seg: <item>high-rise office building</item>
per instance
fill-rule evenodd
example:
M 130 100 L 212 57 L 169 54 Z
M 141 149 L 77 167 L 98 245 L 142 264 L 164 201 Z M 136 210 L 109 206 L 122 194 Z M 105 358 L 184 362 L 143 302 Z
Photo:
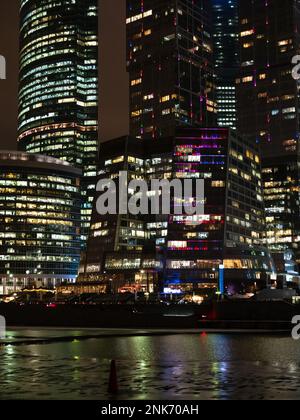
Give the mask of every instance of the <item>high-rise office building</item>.
M 204 214 L 200 216 L 171 216 L 169 220 L 167 242 L 167 257 L 165 265 L 164 281 L 169 285 L 183 284 L 190 289 L 201 287 L 201 283 L 208 287 L 217 286 L 219 275 L 219 267 L 224 265 L 227 287 L 239 292 L 256 285 L 264 286 L 274 270 L 268 251 L 263 246 L 264 220 L 264 206 L 262 194 L 261 169 L 258 148 L 237 135 L 235 131 L 226 128 L 204 129 L 186 128 L 177 130 L 173 162 L 173 177 L 186 179 L 193 177 L 204 179 L 205 187 L 205 199 Z
M 203 215 L 175 214 L 173 204 L 171 214 L 152 215 L 113 214 L 99 215 L 95 205 L 88 247 L 87 258 L 80 277 L 90 282 L 99 282 L 99 287 L 108 287 L 114 290 L 173 291 L 210 293 L 219 287 L 219 270 L 224 265 L 226 286 L 231 291 L 253 290 L 255 286 L 264 287 L 268 279 L 274 272 L 274 267 L 267 249 L 263 247 L 262 236 L 264 229 L 264 208 L 263 204 L 260 163 L 258 148 L 238 137 L 235 132 L 228 129 L 179 128 L 174 137 L 164 138 L 158 142 L 150 140 L 141 141 L 130 137 L 115 139 L 103 145 L 101 156 L 99 179 L 112 179 L 118 183 L 120 171 L 127 171 L 128 180 L 137 179 L 144 179 L 149 187 L 149 197 L 153 196 L 150 186 L 153 179 L 168 180 L 203 179 L 205 184 L 205 210 Z
M 98 144 L 98 0 L 21 0 L 20 17 L 20 60 L 19 105 L 19 148 L 29 153 L 36 153 L 51 156 L 68 162 L 83 170 L 82 185 L 82 243 L 84 244 L 89 229 L 95 180 Z
M 213 41 L 211 33 L 211 21 L 210 4 L 208 0 L 127 0 L 127 41 L 128 69 L 130 81 L 130 135 L 139 138 L 157 138 L 175 135 L 175 126 L 210 126 L 216 124 L 215 94 L 213 60 Z
M 32 286 L 54 287 L 62 282 L 75 282 L 77 276 L 80 257 L 80 206 L 81 202 L 80 191 L 81 170 L 59 160 L 45 156 L 28 154 L 20 152 L 11 152 L 1 151 L 0 157 L 0 294 L 8 294 Z
M 291 281 L 299 269 L 296 263 L 296 258 L 299 258 L 299 253 L 293 252 L 293 247 L 300 239 L 294 236 L 300 232 L 299 203 L 299 159 L 296 154 L 294 157 L 290 156 L 287 161 L 280 156 L 270 159 L 264 159 L 264 167 L 262 171 L 267 228 L 265 241 L 270 251 L 274 253 L 274 259 L 277 265 L 277 271 L 280 273 L 285 273 L 285 278 Z
M 212 0 L 214 52 L 214 57 L 216 76 L 216 97 L 218 114 L 217 115 L 218 125 L 222 127 L 230 127 L 236 130 L 237 120 L 237 111 L 236 86 L 235 84 L 239 69 L 239 47 L 238 30 L 239 26 L 238 21 L 238 0 Z
M 154 291 L 154 285 L 158 286 L 158 276 L 156 268 L 156 249 L 155 238 L 151 232 L 147 233 L 147 217 L 142 215 L 122 214 L 110 214 L 100 215 L 97 210 L 95 201 L 86 259 L 80 270 L 80 279 L 91 281 L 102 281 L 104 290 L 109 280 L 113 280 L 113 287 L 114 291 L 120 287 L 144 287 L 145 292 L 147 280 L 150 291 Z M 152 149 L 160 155 L 159 160 L 165 162 L 165 155 L 167 151 L 167 160 L 169 169 L 172 165 L 172 149 L 169 142 L 165 140 L 161 142 L 152 142 L 146 143 L 129 136 L 125 136 L 102 144 L 99 165 L 99 179 L 113 179 L 119 187 L 119 171 L 127 171 L 127 183 L 136 178 L 148 180 L 148 176 L 145 174 L 148 148 Z M 157 171 L 150 160 L 147 166 L 155 175 Z M 167 228 L 167 217 L 165 223 L 161 223 L 161 227 Z
M 262 156 L 264 192 L 266 203 L 266 210 L 267 230 L 266 243 L 274 254 L 294 254 L 298 264 L 300 260 L 300 202 L 299 195 L 300 187 L 299 164 L 299 83 L 292 76 L 292 57 L 299 51 L 300 41 L 300 2 L 295 0 L 270 1 L 252 0 L 242 0 L 239 5 L 240 43 L 240 53 L 241 71 L 237 81 L 238 103 L 238 128 L 240 133 L 260 145 Z

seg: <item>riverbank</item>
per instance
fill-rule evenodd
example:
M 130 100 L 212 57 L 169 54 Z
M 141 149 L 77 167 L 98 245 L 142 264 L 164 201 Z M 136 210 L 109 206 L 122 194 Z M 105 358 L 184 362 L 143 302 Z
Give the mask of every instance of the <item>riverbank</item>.
M 273 330 L 290 331 L 292 318 L 296 315 L 300 315 L 300 305 L 293 305 L 286 302 L 225 301 L 227 302 L 217 302 L 201 305 L 80 305 L 49 305 L 29 304 L 25 305 L 11 304 L 0 304 L 0 314 L 6 318 L 7 326 L 39 327 L 92 328 L 117 328 L 176 329 L 205 329 L 224 330 L 228 329 L 235 330 Z
M 218 329 L 155 329 L 92 329 L 88 328 L 79 330 L 70 328 L 44 327 L 42 329 L 39 327 L 9 327 L 6 333 L 6 338 L 0 340 L 0 349 L 4 347 L 34 346 L 39 345 L 78 343 L 84 344 L 86 341 L 104 339 L 119 339 L 134 338 L 138 337 L 143 338 L 156 337 L 197 336 L 202 338 L 211 335 L 221 334 L 231 336 L 242 336 L 246 335 L 265 336 L 290 336 L 290 332 L 284 330 L 242 329 L 244 330 L 234 329 L 226 329 L 222 330 Z

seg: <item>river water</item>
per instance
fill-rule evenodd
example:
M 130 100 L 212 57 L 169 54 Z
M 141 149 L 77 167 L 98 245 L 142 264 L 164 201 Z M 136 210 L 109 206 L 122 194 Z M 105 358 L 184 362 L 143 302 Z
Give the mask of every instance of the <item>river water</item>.
M 203 334 L 190 331 L 177 331 L 174 335 L 168 332 L 101 330 L 33 330 L 19 329 L 9 331 L 4 345 L 0 346 L 1 363 L 0 368 L 0 399 L 67 399 L 100 400 L 108 399 L 107 386 L 111 359 L 115 359 L 117 363 L 120 392 L 118 399 L 131 400 L 164 399 L 173 400 L 192 399 L 196 400 L 213 399 L 300 399 L 300 343 L 283 334 L 263 334 L 223 333 Z

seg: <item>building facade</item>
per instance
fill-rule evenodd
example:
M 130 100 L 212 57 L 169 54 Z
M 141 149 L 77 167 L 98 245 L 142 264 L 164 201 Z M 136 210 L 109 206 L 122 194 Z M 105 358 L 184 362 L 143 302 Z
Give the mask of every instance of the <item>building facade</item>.
M 212 129 L 185 128 L 177 131 L 173 162 L 174 177 L 184 179 L 194 177 L 204 179 L 205 185 L 205 210 L 202 216 L 174 215 L 169 218 L 167 244 L 167 258 L 165 264 L 164 282 L 170 287 L 182 286 L 188 290 L 219 287 L 220 268 L 225 267 L 225 284 L 229 293 L 253 290 L 257 287 L 264 287 L 275 270 L 267 249 L 263 247 L 264 219 L 264 210 L 259 150 L 232 131 L 226 128 Z
M 44 156 L 27 154 L 20 152 L 9 152 L 1 151 L 0 157 L 0 294 L 6 294 L 17 291 L 25 287 L 36 286 L 53 287 L 63 282 L 74 282 L 77 276 L 80 257 L 80 206 L 81 202 L 80 189 L 81 171 L 62 161 Z
M 172 291 L 209 293 L 219 289 L 219 271 L 224 265 L 226 286 L 229 291 L 252 290 L 256 287 L 264 287 L 268 279 L 274 272 L 274 266 L 267 250 L 261 245 L 264 227 L 264 208 L 263 204 L 260 161 L 258 149 L 243 141 L 232 131 L 221 129 L 178 128 L 175 137 L 164 138 L 161 142 L 143 141 L 129 137 L 116 139 L 103 145 L 99 179 L 112 179 L 118 181 L 120 171 L 127 171 L 129 179 L 144 179 L 149 186 L 150 196 L 154 194 L 150 187 L 151 179 L 170 180 L 203 179 L 205 186 L 205 210 L 203 215 L 175 214 L 173 201 L 171 214 L 125 215 L 116 214 L 100 216 L 95 205 L 86 261 L 81 270 L 81 280 L 98 281 L 104 286 L 108 284 L 114 290 Z
M 292 58 L 299 52 L 300 40 L 300 2 L 295 0 L 271 1 L 266 2 L 258 0 L 244 0 L 239 4 L 240 34 L 240 53 L 241 71 L 237 81 L 238 103 L 238 126 L 240 133 L 260 145 L 262 156 L 264 193 L 266 202 L 267 235 L 265 242 L 275 254 L 283 254 L 287 252 L 292 252 L 296 261 L 300 263 L 299 196 L 300 187 L 299 170 L 299 84 L 292 76 Z
M 135 216 L 129 213 L 125 214 L 111 214 L 99 215 L 96 206 L 96 197 L 94 207 L 90 235 L 88 243 L 86 259 L 80 270 L 80 280 L 97 281 L 102 280 L 104 290 L 107 284 L 112 284 L 113 291 L 123 288 L 130 290 L 137 288 L 147 289 L 147 274 L 149 291 L 153 291 L 157 283 L 155 249 L 155 244 L 151 242 L 147 232 L 146 217 L 141 215 Z M 102 144 L 99 166 L 99 180 L 106 179 L 113 179 L 119 188 L 119 175 L 122 170 L 127 173 L 127 182 L 136 179 L 145 179 L 145 155 L 144 142 L 129 136 L 125 136 Z M 151 288 L 149 277 L 151 271 Z
M 54 157 L 68 162 L 81 169 L 83 174 L 82 187 L 82 242 L 84 246 L 89 229 L 95 180 L 98 145 L 98 9 L 97 0 L 21 0 L 20 17 L 20 61 L 19 94 L 19 146 L 20 150 Z
M 289 279 L 300 271 L 296 261 L 298 254 L 298 247 L 300 227 L 300 218 L 299 185 L 299 160 L 297 154 L 286 161 L 281 157 L 264 160 L 264 167 L 262 171 L 264 190 L 264 196 L 266 215 L 266 223 L 268 227 L 265 241 L 270 251 L 274 254 L 274 258 L 278 265 L 277 269 L 279 273 L 286 273 Z
M 210 2 L 206 0 L 127 0 L 127 50 L 128 62 L 127 66 L 130 80 L 130 134 L 137 138 L 158 138 L 170 136 L 174 136 L 176 126 L 206 126 L 215 125 L 216 119 L 215 93 L 213 59 L 213 41 L 211 33 L 211 25 Z
M 239 37 L 238 32 L 239 28 L 238 11 L 238 0 L 212 0 L 214 52 L 214 59 L 216 75 L 216 87 L 217 115 L 218 125 L 222 127 L 230 127 L 236 130 L 237 122 L 237 109 L 236 86 L 235 82 L 239 72 Z

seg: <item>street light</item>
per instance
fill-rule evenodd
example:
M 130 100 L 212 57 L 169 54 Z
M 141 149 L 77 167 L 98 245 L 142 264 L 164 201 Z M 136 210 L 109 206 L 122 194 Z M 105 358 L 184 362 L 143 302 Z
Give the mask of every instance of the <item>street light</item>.
M 113 279 L 110 278 L 109 280 L 110 284 L 110 293 L 113 294 L 114 294 L 113 285 Z

